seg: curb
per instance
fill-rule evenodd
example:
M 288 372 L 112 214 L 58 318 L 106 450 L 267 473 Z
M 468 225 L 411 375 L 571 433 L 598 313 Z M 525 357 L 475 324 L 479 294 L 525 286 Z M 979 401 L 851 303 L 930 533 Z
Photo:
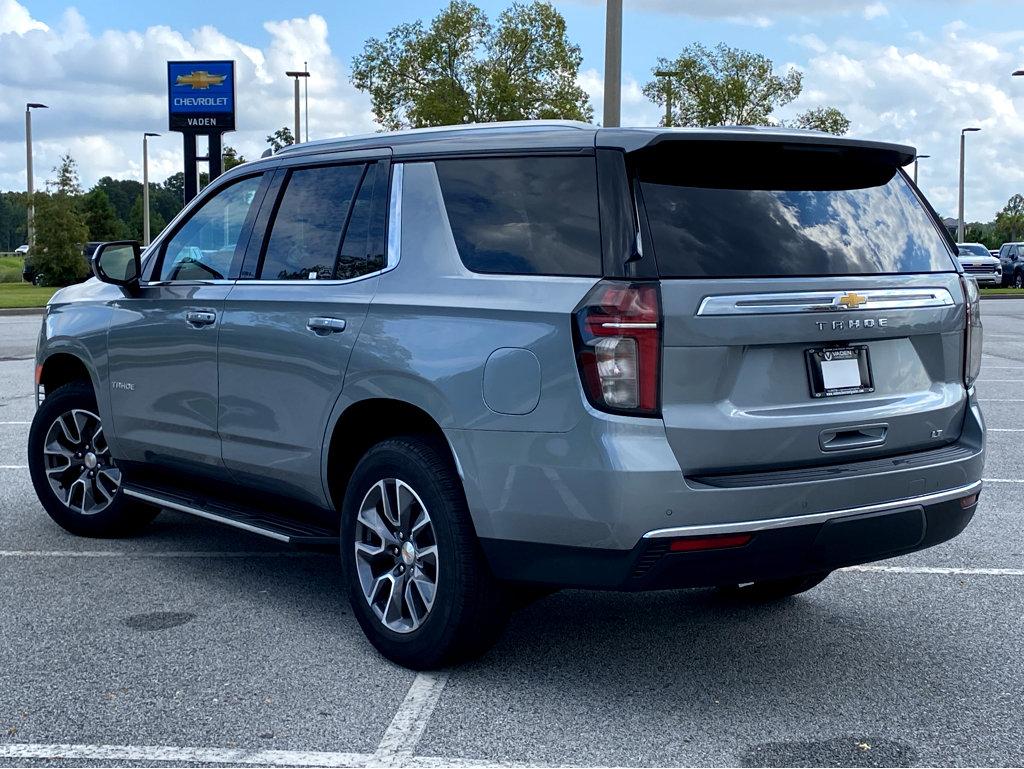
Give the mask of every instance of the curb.
M 46 314 L 46 307 L 41 307 L 39 308 L 18 308 L 0 309 L 0 317 L 13 316 L 37 316 Z
M 988 295 L 984 294 L 980 295 L 982 300 L 1009 300 L 1024 299 L 1024 291 L 1022 291 L 1018 294 L 992 294 Z

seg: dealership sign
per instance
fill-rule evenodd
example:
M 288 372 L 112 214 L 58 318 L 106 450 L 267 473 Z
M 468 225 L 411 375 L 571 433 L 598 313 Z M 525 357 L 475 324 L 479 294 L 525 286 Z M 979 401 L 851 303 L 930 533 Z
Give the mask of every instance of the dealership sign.
M 168 65 L 168 86 L 169 130 L 199 134 L 212 134 L 235 130 L 235 78 L 233 61 L 170 61 Z

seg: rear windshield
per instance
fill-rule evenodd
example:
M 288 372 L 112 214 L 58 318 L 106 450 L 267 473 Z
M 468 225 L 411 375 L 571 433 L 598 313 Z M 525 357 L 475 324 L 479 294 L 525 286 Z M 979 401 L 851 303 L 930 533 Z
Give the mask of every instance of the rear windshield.
M 951 251 L 928 212 L 892 161 L 866 150 L 840 150 L 765 143 L 759 144 L 681 142 L 637 158 L 636 166 L 660 274 L 665 277 L 769 277 L 943 272 L 955 270 Z

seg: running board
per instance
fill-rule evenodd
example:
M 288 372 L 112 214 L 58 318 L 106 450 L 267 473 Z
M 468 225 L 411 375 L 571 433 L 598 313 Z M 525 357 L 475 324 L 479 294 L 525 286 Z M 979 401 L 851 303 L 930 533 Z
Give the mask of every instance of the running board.
M 153 505 L 189 514 L 296 546 L 339 546 L 339 534 L 324 527 L 268 513 L 247 511 L 209 500 L 193 498 L 150 487 L 125 485 L 122 490 L 126 495 Z

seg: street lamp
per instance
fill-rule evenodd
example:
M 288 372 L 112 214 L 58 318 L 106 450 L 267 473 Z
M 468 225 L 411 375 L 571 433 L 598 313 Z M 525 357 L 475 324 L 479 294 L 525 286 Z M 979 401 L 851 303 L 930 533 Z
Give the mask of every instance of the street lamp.
M 677 70 L 656 70 L 654 73 L 656 77 L 666 78 L 666 100 L 665 127 L 672 127 L 672 84 L 670 78 L 682 76 L 684 73 Z
M 160 133 L 146 132 L 143 135 L 143 245 L 148 246 L 151 240 L 150 219 L 150 199 L 148 164 L 148 137 L 159 137 Z
M 1024 69 L 1019 69 L 1021 70 L 1017 70 L 1012 73 L 1012 76 L 1024 76 Z
M 606 26 L 603 115 L 602 122 L 605 127 L 619 127 L 621 120 L 621 74 L 622 52 L 622 0 L 606 0 Z
M 301 71 L 286 71 L 286 76 L 294 78 L 294 120 L 295 124 L 294 141 L 297 144 L 301 142 L 301 137 L 300 130 L 301 126 L 300 119 L 300 78 L 308 78 L 310 74 L 307 70 Z
M 959 198 L 958 221 L 958 238 L 957 242 L 964 242 L 965 236 L 964 207 L 964 188 L 965 166 L 965 134 L 968 132 L 976 132 L 982 130 L 978 127 L 968 127 L 962 129 L 960 133 L 960 155 L 959 178 Z
M 48 108 L 46 104 L 36 103 L 27 103 L 25 113 L 27 190 L 28 194 L 27 209 L 27 237 L 30 252 L 34 251 L 35 242 L 34 219 L 34 195 L 33 162 L 31 124 L 31 110 Z
M 926 154 L 920 154 L 915 156 L 914 160 L 913 173 L 913 181 L 916 187 L 918 183 L 918 163 L 919 159 L 924 159 L 932 157 Z

